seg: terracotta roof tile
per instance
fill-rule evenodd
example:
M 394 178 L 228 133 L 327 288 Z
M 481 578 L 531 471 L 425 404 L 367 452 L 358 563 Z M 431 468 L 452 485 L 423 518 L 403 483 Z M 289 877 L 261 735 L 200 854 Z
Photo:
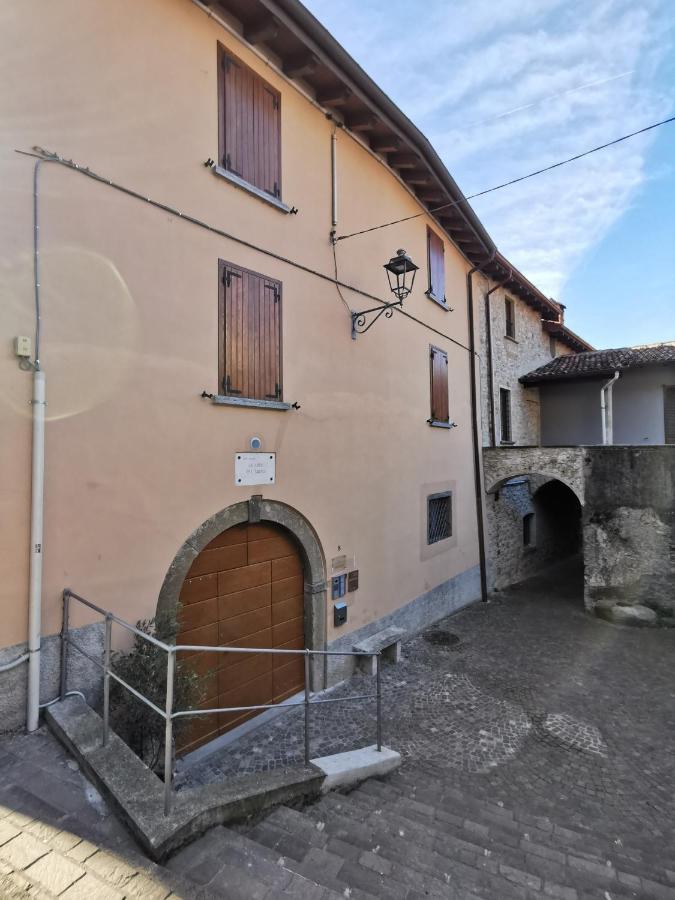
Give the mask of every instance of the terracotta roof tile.
M 606 375 L 610 377 L 616 371 L 658 365 L 675 365 L 675 342 L 670 342 L 632 347 L 575 353 L 554 358 L 548 363 L 521 377 L 520 381 L 524 384 L 538 384 L 551 381 L 588 378 Z

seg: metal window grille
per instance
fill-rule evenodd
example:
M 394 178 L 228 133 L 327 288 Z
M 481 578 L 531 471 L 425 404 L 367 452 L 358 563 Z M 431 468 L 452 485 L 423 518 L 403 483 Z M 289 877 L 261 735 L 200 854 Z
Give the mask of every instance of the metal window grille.
M 427 543 L 432 544 L 442 540 L 448 538 L 452 535 L 452 499 L 451 492 L 445 492 L 443 493 L 435 494 L 428 497 L 427 506 Z

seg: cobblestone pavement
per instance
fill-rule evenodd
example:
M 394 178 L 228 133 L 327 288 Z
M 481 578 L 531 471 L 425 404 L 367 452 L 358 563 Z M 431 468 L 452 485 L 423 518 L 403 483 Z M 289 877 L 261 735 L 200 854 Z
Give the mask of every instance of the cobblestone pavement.
M 535 579 L 500 595 L 488 605 L 476 604 L 405 644 L 401 663 L 383 668 L 384 741 L 411 763 L 443 769 L 446 778 L 483 796 L 508 802 L 526 795 L 545 808 L 575 822 L 586 816 L 637 834 L 670 831 L 675 818 L 675 630 L 626 629 L 588 617 L 582 608 L 578 570 L 561 569 L 558 578 Z M 301 763 L 303 750 L 303 714 L 301 709 L 286 713 L 184 772 L 185 784 L 205 783 L 244 773 Z M 374 742 L 374 702 L 317 705 L 312 710 L 312 756 L 320 756 Z M 359 675 L 330 693 L 330 697 L 372 691 L 373 679 Z
M 145 858 L 127 831 L 115 818 L 106 804 L 58 742 L 43 726 L 37 733 L 0 737 L 0 900 L 31 897 L 49 900 L 57 896 L 73 900 L 120 900 L 127 898 L 154 900 L 194 895 L 194 885 L 187 885 L 180 877 L 158 867 Z
M 537 579 L 504 593 L 488 605 L 473 606 L 405 644 L 403 662 L 383 670 L 385 742 L 403 753 L 402 768 L 389 776 L 371 779 L 348 793 L 330 793 L 300 810 L 280 806 L 260 821 L 229 828 L 216 827 L 178 853 L 162 869 L 148 862 L 56 742 L 45 732 L 0 741 L 0 898 L 21 896 L 103 898 L 181 896 L 200 899 L 271 900 L 290 896 L 307 900 L 419 900 L 430 897 L 451 900 L 675 900 L 675 630 L 625 629 L 585 616 L 578 572 L 560 570 L 555 577 Z M 302 755 L 302 712 L 292 711 L 260 727 L 227 751 L 219 751 L 186 771 L 184 782 L 194 784 L 300 762 Z M 314 756 L 374 742 L 374 703 L 318 705 L 312 712 Z M 331 695 L 357 693 L 371 686 L 370 679 L 358 675 Z

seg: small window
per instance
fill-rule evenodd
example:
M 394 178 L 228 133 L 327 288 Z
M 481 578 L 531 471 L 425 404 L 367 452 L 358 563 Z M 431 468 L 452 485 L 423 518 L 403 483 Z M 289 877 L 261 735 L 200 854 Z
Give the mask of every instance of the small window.
M 664 386 L 664 429 L 665 433 L 664 438 L 666 444 L 675 444 L 675 386 Z
M 502 443 L 512 443 L 511 405 L 511 391 L 500 387 L 500 419 L 501 427 L 500 438 Z
M 452 496 L 450 491 L 431 495 L 427 499 L 427 544 L 433 544 L 452 536 Z
M 430 384 L 431 414 L 430 423 L 449 424 L 449 396 L 448 373 L 448 354 L 436 347 L 430 346 Z
M 219 385 L 223 395 L 250 399 L 282 401 L 281 326 L 281 282 L 222 261 L 219 268 L 221 273 L 219 315 L 220 326 Z
M 507 337 L 515 339 L 516 334 L 515 319 L 515 304 L 513 300 L 507 297 L 505 300 L 505 333 Z
M 523 547 L 531 547 L 534 543 L 534 513 L 528 513 L 523 518 Z
M 433 230 L 427 227 L 427 242 L 429 286 L 427 292 L 427 296 L 444 306 L 447 306 L 445 296 L 445 275 L 444 242 Z
M 554 336 L 550 334 L 549 339 L 549 349 L 551 357 L 556 357 L 556 341 Z
M 219 46 L 220 75 L 219 88 L 219 146 L 220 164 L 227 171 L 277 199 L 281 196 L 280 145 L 280 94 L 250 68 Z

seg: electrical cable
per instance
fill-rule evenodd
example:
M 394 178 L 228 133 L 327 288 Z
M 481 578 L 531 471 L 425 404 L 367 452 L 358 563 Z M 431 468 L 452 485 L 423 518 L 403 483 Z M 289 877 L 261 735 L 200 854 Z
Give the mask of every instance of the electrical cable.
M 152 199 L 132 189 L 97 174 L 87 167 L 82 166 L 55 153 L 35 146 L 33 152 L 15 149 L 19 154 L 59 164 L 70 170 L 86 176 L 93 180 L 131 197 L 142 201 L 152 206 L 220 236 L 323 280 L 379 303 L 385 302 L 379 297 L 363 290 L 262 247 L 185 213 L 167 204 Z M 397 306 L 396 311 L 430 331 L 440 336 L 470 353 L 469 347 L 449 335 L 429 325 Z
M 344 235 L 335 237 L 336 242 L 402 223 L 446 209 L 458 206 L 468 201 L 502 189 L 525 180 L 560 167 L 644 133 L 661 126 L 675 121 L 675 116 L 673 116 L 578 154 L 563 160 L 500 184 L 464 197 L 460 200 L 451 201 L 423 212 L 394 220 Z

